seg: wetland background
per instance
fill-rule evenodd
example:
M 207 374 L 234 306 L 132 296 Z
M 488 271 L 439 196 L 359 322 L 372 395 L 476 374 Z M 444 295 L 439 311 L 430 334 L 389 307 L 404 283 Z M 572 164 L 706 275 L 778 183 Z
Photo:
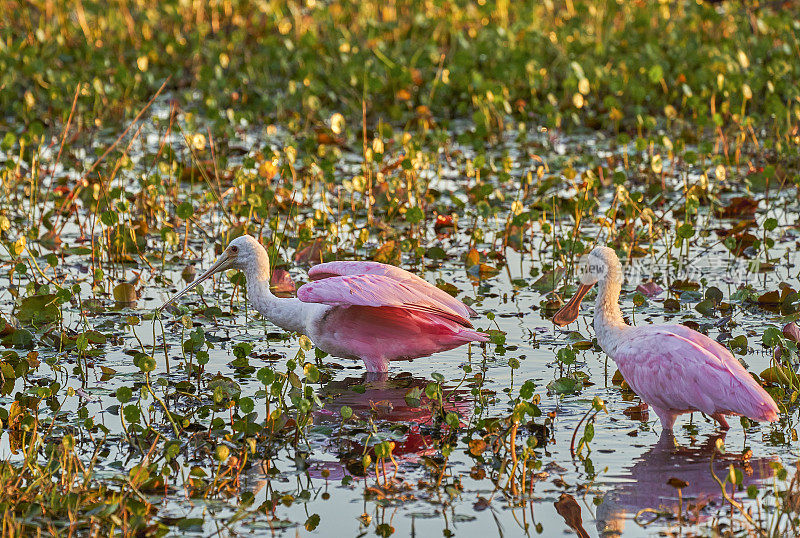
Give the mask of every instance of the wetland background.
M 798 184 L 800 133 L 800 27 L 797 2 L 539 2 L 135 0 L 0 1 L 0 312 L 0 457 L 0 499 L 4 535 L 335 535 L 659 535 L 795 535 L 798 522 L 797 433 Z M 393 365 L 388 378 L 364 377 L 362 364 L 322 357 L 303 336 L 282 333 L 248 309 L 241 273 L 228 272 L 159 317 L 154 310 L 242 232 L 260 237 L 275 262 L 274 289 L 291 295 L 311 263 L 336 259 L 370 259 L 401 265 L 455 295 L 478 311 L 493 342 Z M 632 323 L 680 321 L 721 341 L 761 380 L 783 411 L 774 425 L 737 422 L 725 437 L 701 414 L 682 418 L 674 436 L 665 436 L 593 341 L 590 307 L 569 331 L 556 330 L 548 320 L 572 290 L 578 257 L 598 241 L 614 246 L 626 263 L 622 309 Z

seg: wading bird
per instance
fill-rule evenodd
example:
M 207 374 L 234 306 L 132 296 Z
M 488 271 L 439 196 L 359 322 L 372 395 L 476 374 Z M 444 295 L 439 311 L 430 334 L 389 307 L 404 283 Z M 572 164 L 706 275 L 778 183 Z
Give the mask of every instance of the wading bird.
M 652 325 L 632 327 L 625 323 L 618 303 L 622 280 L 622 269 L 616 253 L 608 247 L 599 246 L 593 249 L 581 265 L 580 286 L 570 301 L 555 314 L 553 321 L 561 327 L 577 319 L 581 301 L 595 283 L 599 285 L 594 314 L 594 328 L 599 345 L 615 362 L 628 385 L 658 416 L 664 429 L 671 430 L 678 415 L 698 411 L 710 416 L 724 429 L 730 428 L 724 415 L 741 415 L 757 421 L 777 421 L 778 407 L 770 396 L 724 346 L 714 340 L 683 325 Z
M 298 289 L 297 298 L 278 298 L 270 290 L 270 265 L 268 255 L 263 246 L 252 236 L 246 235 L 233 239 L 219 258 L 209 269 L 163 305 L 162 309 L 214 274 L 231 268 L 243 271 L 247 282 L 247 295 L 254 308 L 273 323 L 285 330 L 303 333 L 321 350 L 335 357 L 363 360 L 368 372 L 387 372 L 389 361 L 414 359 L 457 347 L 470 342 L 487 342 L 489 335 L 473 330 L 469 318 L 477 315 L 472 309 L 443 291 L 420 278 L 400 268 L 375 262 L 343 261 L 324 263 L 311 268 L 308 274 L 312 281 Z

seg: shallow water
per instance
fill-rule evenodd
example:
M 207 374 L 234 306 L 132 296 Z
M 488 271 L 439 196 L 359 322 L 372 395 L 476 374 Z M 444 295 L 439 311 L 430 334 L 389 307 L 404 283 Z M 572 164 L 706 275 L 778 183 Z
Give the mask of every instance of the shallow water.
M 588 534 L 623 532 L 627 537 L 684 531 L 705 533 L 731 515 L 709 470 L 712 441 L 720 434 L 711 420 L 698 413 L 680 418 L 673 439 L 663 434 L 654 416 L 636 421 L 622 413 L 639 402 L 612 382 L 615 365 L 597 348 L 579 351 L 573 370 L 587 374 L 584 388 L 575 394 L 556 395 L 546 387 L 569 369 L 556 361 L 556 352 L 571 343 L 592 338 L 590 299 L 577 322 L 565 330 L 555 329 L 543 307 L 546 297 L 531 285 L 553 264 L 555 234 L 535 221 L 525 233 L 525 249 L 499 248 L 507 216 L 538 154 L 552 171 L 569 165 L 581 173 L 595 158 L 637 153 L 632 146 L 618 147 L 601 137 L 551 138 L 532 129 L 523 143 L 515 131 L 487 155 L 510 160 L 509 171 L 482 178 L 494 188 L 497 215 L 481 220 L 468 205 L 460 222 L 476 221 L 484 236 L 474 244 L 479 251 L 500 253 L 506 260 L 496 275 L 481 280 L 465 270 L 462 258 L 471 242 L 465 226 L 448 235 L 437 235 L 429 218 L 422 245 L 443 247 L 449 258 L 420 266 L 406 252 L 401 263 L 432 283 L 439 279 L 454 284 L 478 312 L 476 327 L 503 331 L 506 343 L 460 348 L 415 361 L 394 363 L 387 379 L 365 378 L 362 364 L 326 357 L 322 361 L 323 382 L 313 386 L 325 406 L 315 411 L 300 452 L 284 447 L 265 459 L 272 447 L 260 444 L 241 478 L 239 493 L 253 493 L 252 505 L 241 510 L 237 497 L 209 500 L 186 497 L 179 477 L 168 496 L 147 493 L 162 523 L 200 517 L 196 526 L 169 529 L 171 534 L 257 534 L 284 529 L 290 535 L 356 536 L 363 534 L 427 535 L 555 535 L 571 531 L 554 505 L 565 492 L 576 498 Z M 180 302 L 193 311 L 186 329 L 172 312 L 164 315 L 164 326 L 149 319 L 153 311 L 184 284 L 179 275 L 187 261 L 206 269 L 214 258 L 212 242 L 196 234 L 187 241 L 187 255 L 175 246 L 164 267 L 138 265 L 140 298 L 134 305 L 119 307 L 112 298 L 95 289 L 99 307 L 84 308 L 86 324 L 110 337 L 82 383 L 73 373 L 64 383 L 79 391 L 65 399 L 59 426 L 78 432 L 86 415 L 109 428 L 110 451 L 97 464 L 99 474 L 109 479 L 127 471 L 140 460 L 123 436 L 115 390 L 121 386 L 141 387 L 143 376 L 126 351 L 155 347 L 154 387 L 187 380 L 181 343 L 193 329 L 201 326 L 212 345 L 205 369 L 204 386 L 218 373 L 237 381 L 243 394 L 255 400 L 256 423 L 265 420 L 263 402 L 256 393 L 264 387 L 254 374 L 243 375 L 232 365 L 234 344 L 251 342 L 250 364 L 257 370 L 266 364 L 279 371 L 300 349 L 297 335 L 286 335 L 249 309 L 242 293 L 229 297 L 230 282 L 205 285 L 204 302 L 227 312 L 236 305 L 235 316 L 212 319 L 200 316 L 198 295 L 194 292 Z M 636 324 L 695 321 L 713 337 L 747 335 L 749 350 L 738 358 L 758 374 L 770 364 L 760 340 L 766 326 L 782 327 L 784 316 L 752 305 L 737 305 L 728 321 L 716 312 L 706 317 L 693 308 L 703 296 L 666 291 L 635 308 L 632 291 L 653 276 L 663 288 L 676 279 L 702 280 L 701 292 L 716 285 L 728 299 L 740 284 L 750 283 L 759 294 L 776 289 L 781 281 L 800 289 L 796 268 L 797 205 L 788 192 L 762 204 L 778 222 L 775 246 L 769 251 L 777 270 L 760 274 L 749 272 L 746 258 L 734 257 L 711 230 L 731 224 L 699 210 L 708 235 L 698 238 L 680 255 L 668 239 L 657 240 L 652 253 L 627 266 L 622 312 Z M 491 461 L 478 467 L 461 441 L 450 456 L 440 488 L 428 468 L 441 454 L 433 439 L 442 430 L 429 409 L 409 406 L 405 398 L 411 387 L 425 388 L 433 372 L 441 373 L 450 389 L 459 384 L 466 364 L 486 374 L 483 389 L 495 394 L 482 416 L 509 416 L 509 402 L 526 380 L 535 382 L 548 437 L 537 449 L 537 478 L 525 495 L 511 496 L 480 475 L 493 473 Z M 774 473 L 769 462 L 793 463 L 797 458 L 794 408 L 777 423 L 742 427 L 736 419 L 724 439 L 730 455 L 752 449 L 750 462 L 717 455 L 716 473 L 724 476 L 731 461 L 744 470 L 744 486 L 769 484 Z M 370 489 L 376 482 L 374 466 L 365 477 L 352 476 L 341 456 L 374 445 L 376 438 L 394 440 L 398 468 L 395 492 L 387 496 Z M 475 178 L 465 178 L 466 160 L 475 157 L 471 149 L 454 144 L 425 154 L 436 163 L 426 171 L 430 186 L 466 202 Z M 605 401 L 608 412 L 596 415 L 594 438 L 576 459 L 570 456 L 570 440 L 596 396 Z M 92 295 L 85 255 L 70 255 L 58 269 L 69 284 L 80 277 L 83 300 Z M 146 130 L 145 149 L 120 176 L 133 189 L 143 169 L 147 169 L 161 138 Z M 677 507 L 677 490 L 665 484 L 673 477 L 687 481 L 681 506 L 703 504 L 681 522 L 640 510 Z M 229 145 L 259 149 L 281 146 L 282 133 L 253 128 Z M 301 205 L 300 214 L 341 205 L 341 190 L 312 190 Z M 75 362 L 71 353 L 41 348 L 41 359 L 54 356 L 64 368 L 56 374 L 43 362 L 32 379 L 64 378 Z M 465 385 L 447 403 L 465 426 L 475 419 L 475 400 Z M 563 179 L 536 196 L 536 205 L 575 196 L 578 191 Z M 662 224 L 675 225 L 674 216 L 665 211 L 684 195 L 667 190 L 653 208 Z M 703 168 L 692 167 L 664 178 L 668 189 L 699 180 Z M 187 449 L 179 458 L 183 476 L 195 465 L 209 470 L 208 462 Z M 336 165 L 343 178 L 358 172 L 361 157 L 348 153 Z M 615 189 L 606 186 L 598 191 L 599 216 L 615 203 Z M 64 307 L 64 326 L 76 328 L 83 323 L 77 304 Z M 156 406 L 148 409 L 162 436 L 173 436 L 162 411 Z M 209 393 L 169 400 L 183 414 Z M 132 277 L 132 265 L 109 264 L 107 272 L 119 281 Z M 343 245 L 340 258 L 360 257 L 378 245 L 373 241 L 358 249 Z M 201 217 L 210 235 L 224 226 L 218 212 Z M 4 318 L 13 319 L 13 299 L 6 282 L 2 296 Z M 580 229 L 585 239 L 606 235 L 595 220 Z M 545 219 L 567 237 L 572 223 L 551 215 Z M 64 245 L 76 245 L 80 231 L 71 223 L 62 236 Z M 0 456 L 15 460 L 7 431 L 0 439 Z M 666 312 L 662 301 L 669 296 L 681 300 L 680 311 Z M 282 499 L 271 515 L 255 509 L 269 499 Z M 344 405 L 354 410 L 354 418 L 342 425 L 339 413 Z M 732 180 L 723 200 L 745 190 Z M 290 268 L 296 282 L 303 282 L 305 267 Z M 7 408 L 15 399 L 10 394 L 0 397 L 0 405 Z M 149 248 L 160 248 L 161 239 L 153 232 Z M 229 160 L 229 167 L 246 161 L 246 155 Z M 741 491 L 736 497 L 758 509 Z M 100 365 L 117 371 L 104 377 Z M 366 224 L 358 214 L 353 229 Z

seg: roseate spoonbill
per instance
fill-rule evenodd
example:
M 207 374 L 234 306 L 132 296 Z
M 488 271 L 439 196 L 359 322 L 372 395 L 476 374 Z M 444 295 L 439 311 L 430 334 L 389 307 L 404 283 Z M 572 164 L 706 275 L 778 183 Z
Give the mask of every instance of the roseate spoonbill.
M 757 421 L 777 421 L 778 409 L 776 403 L 724 346 L 714 340 L 683 325 L 652 325 L 632 327 L 625 323 L 618 303 L 622 281 L 622 268 L 616 253 L 610 248 L 598 245 L 581 263 L 580 285 L 572 299 L 553 316 L 553 322 L 563 327 L 577 318 L 581 301 L 594 284 L 598 284 L 598 293 L 595 305 L 593 325 L 600 347 L 614 360 L 627 383 L 658 416 L 664 429 L 671 430 L 678 415 L 689 412 L 700 411 L 714 418 L 724 430 L 730 428 L 724 415 L 741 415 Z
M 268 255 L 263 246 L 252 236 L 244 235 L 231 241 L 226 249 L 210 268 L 163 305 L 162 309 L 214 274 L 232 268 L 243 271 L 246 277 L 248 298 L 255 309 L 281 329 L 306 334 L 319 349 L 337 357 L 363 360 L 368 372 L 387 372 L 389 361 L 418 358 L 457 347 L 469 342 L 487 342 L 488 335 L 471 329 L 472 325 L 468 318 L 477 314 L 468 306 L 420 278 L 400 268 L 375 262 L 341 261 L 318 264 L 308 271 L 312 281 L 298 289 L 297 298 L 277 298 L 270 290 L 270 265 Z

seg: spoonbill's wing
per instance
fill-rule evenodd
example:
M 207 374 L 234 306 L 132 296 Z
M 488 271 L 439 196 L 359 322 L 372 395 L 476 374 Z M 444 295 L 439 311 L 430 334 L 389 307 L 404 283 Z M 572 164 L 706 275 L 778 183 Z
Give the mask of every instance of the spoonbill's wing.
M 311 280 L 315 281 L 337 276 L 372 275 L 381 275 L 403 283 L 410 288 L 417 290 L 466 318 L 478 316 L 476 312 L 462 302 L 416 275 L 398 267 L 377 262 L 365 261 L 335 261 L 316 265 L 307 271 Z
M 633 328 L 613 351 L 612 356 L 628 384 L 647 403 L 666 410 L 688 410 L 695 409 L 707 414 L 722 412 L 744 415 L 755 420 L 776 420 L 778 410 L 775 402 L 725 347 L 709 338 L 686 327 L 679 326 L 646 326 Z
M 388 276 L 377 274 L 357 274 L 355 275 L 333 276 L 308 283 L 298 289 L 297 296 L 300 301 L 310 303 L 320 303 L 335 306 L 352 306 L 393 307 L 433 314 L 456 322 L 466 327 L 472 327 L 471 323 L 463 314 L 463 307 L 459 312 L 430 293 L 428 289 L 420 289 L 405 282 Z

